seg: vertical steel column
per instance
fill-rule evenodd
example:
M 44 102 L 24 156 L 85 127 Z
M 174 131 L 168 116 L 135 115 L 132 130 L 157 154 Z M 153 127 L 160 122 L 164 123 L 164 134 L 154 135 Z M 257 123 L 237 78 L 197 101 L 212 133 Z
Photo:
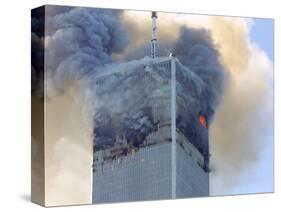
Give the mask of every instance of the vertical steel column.
M 175 199 L 176 197 L 176 66 L 175 59 L 173 56 L 171 59 L 171 134 L 172 138 L 171 159 L 171 164 L 172 174 L 171 178 L 172 182 L 171 184 L 172 188 L 172 199 Z

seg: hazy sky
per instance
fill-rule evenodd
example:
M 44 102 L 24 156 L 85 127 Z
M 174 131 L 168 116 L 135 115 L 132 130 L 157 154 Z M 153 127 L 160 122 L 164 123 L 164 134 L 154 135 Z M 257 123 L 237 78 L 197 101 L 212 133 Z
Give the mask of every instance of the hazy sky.
M 267 142 L 265 142 L 264 148 L 261 153 L 260 158 L 256 164 L 256 167 L 250 168 L 248 173 L 242 174 L 241 179 L 242 183 L 237 185 L 234 190 L 235 193 L 253 193 L 263 191 L 274 191 L 274 160 L 273 156 L 274 152 L 274 137 L 271 130 L 270 132 L 265 133 L 263 139 Z M 252 27 L 250 31 L 250 38 L 253 43 L 257 44 L 259 48 L 263 50 L 274 64 L 274 21 L 271 19 L 266 19 L 254 18 Z M 250 182 L 252 183 L 247 183 L 247 181 Z
M 274 23 L 273 19 L 266 19 L 254 18 L 253 20 L 254 22 L 251 31 L 250 35 L 253 42 L 257 43 L 266 53 L 271 60 L 275 59 L 274 58 L 274 39 L 273 41 L 274 35 Z

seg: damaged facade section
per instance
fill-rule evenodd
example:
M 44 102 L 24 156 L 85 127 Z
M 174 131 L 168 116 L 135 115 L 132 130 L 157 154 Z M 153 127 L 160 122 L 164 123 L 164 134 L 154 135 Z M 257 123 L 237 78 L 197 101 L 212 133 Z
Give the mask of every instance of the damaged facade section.
M 208 122 L 208 117 L 204 112 L 198 100 L 204 83 L 193 73 L 185 67 L 174 57 L 164 57 L 152 59 L 145 58 L 139 61 L 137 65 L 129 66 L 123 65 L 124 69 L 109 70 L 96 78 L 95 83 L 94 145 L 93 180 L 93 202 L 109 202 L 130 201 L 150 199 L 161 199 L 196 196 L 209 196 L 209 182 L 208 165 L 209 161 L 208 128 L 200 123 L 199 117 L 204 116 Z M 105 181 L 111 174 L 115 183 L 106 189 L 98 188 L 108 182 Z M 175 79 L 172 78 L 172 59 L 175 64 Z M 191 168 L 195 170 L 193 176 L 187 176 Z M 175 98 L 172 98 L 172 86 L 175 86 Z M 150 175 L 145 174 L 149 169 L 153 169 Z M 168 151 L 170 154 L 162 154 L 161 151 Z M 154 179 L 158 172 L 161 172 L 158 178 Z M 183 175 L 190 179 L 182 179 Z M 173 154 L 173 141 L 175 146 Z M 202 182 L 197 182 L 199 178 Z

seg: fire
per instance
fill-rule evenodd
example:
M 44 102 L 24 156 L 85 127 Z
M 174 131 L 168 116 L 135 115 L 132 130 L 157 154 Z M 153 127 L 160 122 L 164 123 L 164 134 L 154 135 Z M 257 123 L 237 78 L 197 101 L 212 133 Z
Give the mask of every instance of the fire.
M 199 115 L 199 123 L 206 128 L 207 128 L 207 122 L 205 116 L 201 115 Z

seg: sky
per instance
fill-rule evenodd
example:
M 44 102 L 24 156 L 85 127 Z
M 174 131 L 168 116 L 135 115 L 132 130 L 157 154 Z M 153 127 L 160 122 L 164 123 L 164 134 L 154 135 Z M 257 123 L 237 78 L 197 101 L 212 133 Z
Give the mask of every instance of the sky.
M 266 53 L 271 60 L 274 60 L 274 40 L 273 42 L 274 34 L 274 23 L 273 19 L 267 19 L 255 18 L 254 17 L 253 22 L 254 20 L 250 35 L 253 42 L 257 43 Z
M 263 139 L 267 141 L 265 146 L 261 153 L 260 158 L 257 163 L 253 170 L 250 168 L 248 172 L 242 174 L 241 179 L 242 181 L 246 182 L 248 181 L 253 183 L 246 183 L 238 184 L 234 189 L 233 193 L 255 193 L 263 191 L 274 191 L 274 161 L 273 157 L 274 151 L 274 138 L 272 133 L 268 132 Z M 251 42 L 255 43 L 268 57 L 274 64 L 274 23 L 273 19 L 252 18 L 253 24 L 250 30 L 250 36 Z

